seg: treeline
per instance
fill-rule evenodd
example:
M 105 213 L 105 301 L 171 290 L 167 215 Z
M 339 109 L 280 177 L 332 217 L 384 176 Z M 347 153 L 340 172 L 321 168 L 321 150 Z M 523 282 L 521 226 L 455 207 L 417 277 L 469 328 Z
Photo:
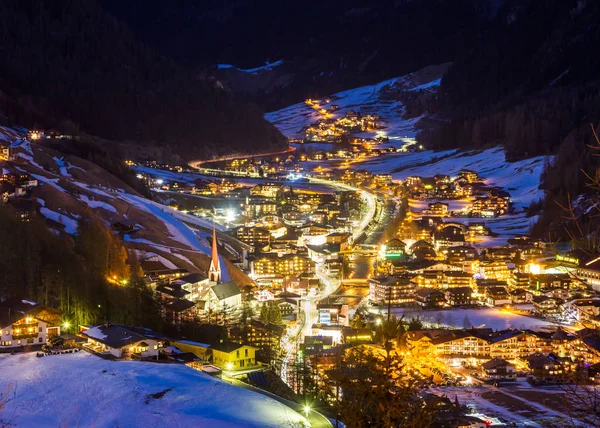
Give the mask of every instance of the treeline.
M 268 85 L 269 90 L 253 92 L 253 98 L 268 110 L 278 109 L 310 97 L 319 98 L 336 92 L 402 75 L 428 65 L 450 61 L 460 52 L 468 52 L 479 32 L 484 30 L 493 8 L 488 2 L 475 2 L 471 0 L 423 0 L 418 2 L 347 0 L 284 2 L 273 0 L 235 0 L 199 2 L 192 0 L 185 0 L 174 3 L 155 0 L 101 0 L 102 4 L 116 16 L 129 24 L 135 33 L 166 56 L 186 65 L 201 67 L 228 62 L 244 69 L 283 59 L 285 63 L 263 78 L 276 81 L 272 76 L 291 75 L 278 86 Z M 243 85 L 233 85 L 235 89 L 244 92 L 253 90 Z
M 43 219 L 35 218 L 28 222 L 19 221 L 9 206 L 1 206 L 0 211 L 0 235 L 3 241 L 0 247 L 0 298 L 7 299 L 13 297 L 31 300 L 61 310 L 63 319 L 74 325 L 90 325 L 110 322 L 141 325 L 153 328 L 160 328 L 162 323 L 158 307 L 150 291 L 142 280 L 142 273 L 135 255 L 129 255 L 118 237 L 110 232 L 100 221 L 91 216 L 80 220 L 78 235 L 74 238 L 65 234 L 58 236 L 49 229 Z
M 93 1 L 55 0 L 40 2 L 33 0 L 8 0 L 0 3 L 0 57 L 5 59 L 0 66 L 0 89 L 5 93 L 0 102 L 5 122 L 28 127 L 35 126 L 68 128 L 112 140 L 135 142 L 170 147 L 166 153 L 186 159 L 226 151 L 239 151 L 281 146 L 285 141 L 282 135 L 263 119 L 260 109 L 217 87 L 214 83 L 200 79 L 193 73 L 159 56 L 137 41 L 130 31 Z
M 598 215 L 598 206 L 599 190 L 597 181 L 600 176 L 600 161 L 598 143 L 595 139 L 590 124 L 584 124 L 573 131 L 565 138 L 553 160 L 546 163 L 542 177 L 542 184 L 546 196 L 544 200 L 540 202 L 540 206 L 543 210 L 539 219 L 532 231 L 534 236 L 547 238 L 552 241 L 563 240 L 570 241 L 575 246 L 585 246 L 589 249 L 600 250 L 600 243 L 597 239 L 600 228 L 600 219 Z M 600 123 L 595 126 L 596 134 L 600 133 Z
M 556 152 L 566 137 L 583 124 L 588 124 L 592 118 L 600 118 L 600 84 L 595 82 L 587 84 L 547 90 L 537 96 L 523 97 L 518 101 L 507 107 L 490 108 L 489 111 L 439 124 L 418 134 L 418 142 L 430 148 L 443 149 L 462 147 L 483 147 L 500 144 L 504 145 L 509 161 L 539 155 L 548 155 Z
M 426 130 L 419 135 L 419 141 L 431 148 L 480 147 L 495 144 L 504 144 L 509 159 L 555 153 L 567 136 L 584 124 L 600 119 L 600 59 L 592 54 L 600 41 L 600 27 L 596 24 L 600 18 L 600 3 L 592 2 L 553 0 L 507 0 L 498 4 L 498 9 L 484 31 L 479 34 L 472 49 L 456 57 L 442 79 L 439 94 L 440 98 L 439 109 L 432 112 L 445 119 L 432 129 Z

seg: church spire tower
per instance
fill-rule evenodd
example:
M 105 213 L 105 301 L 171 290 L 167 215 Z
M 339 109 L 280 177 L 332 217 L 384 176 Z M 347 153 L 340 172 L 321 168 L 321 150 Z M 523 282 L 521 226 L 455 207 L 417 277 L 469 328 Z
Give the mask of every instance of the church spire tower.
M 221 271 L 217 248 L 216 228 L 213 228 L 212 247 L 211 257 L 211 261 L 208 274 L 209 274 L 209 280 L 213 282 L 217 282 L 217 283 L 221 281 Z

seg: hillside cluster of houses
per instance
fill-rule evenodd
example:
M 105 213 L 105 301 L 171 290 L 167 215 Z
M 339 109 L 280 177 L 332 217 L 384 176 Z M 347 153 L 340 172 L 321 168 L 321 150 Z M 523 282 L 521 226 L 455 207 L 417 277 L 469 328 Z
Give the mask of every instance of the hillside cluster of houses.
M 376 305 L 394 305 L 417 306 L 427 309 L 457 307 L 471 307 L 494 306 L 509 307 L 513 305 L 530 304 L 530 312 L 537 316 L 573 323 L 589 322 L 595 325 L 600 323 L 599 310 L 600 298 L 595 295 L 600 289 L 600 260 L 597 255 L 578 250 L 561 253 L 539 241 L 523 238 L 510 239 L 507 245 L 479 250 L 462 242 L 453 242 L 453 246 L 437 245 L 424 241 L 417 241 L 409 246 L 395 237 L 384 246 L 378 270 L 380 274 L 369 280 L 370 287 L 369 300 Z
M 560 327 L 551 331 L 539 331 L 512 329 L 494 331 L 486 328 L 475 328 L 459 330 L 420 330 L 406 332 L 399 345 L 416 358 L 429 358 L 434 357 L 446 363 L 458 364 L 469 367 L 479 368 L 478 376 L 489 381 L 514 380 L 518 377 L 528 377 L 535 382 L 559 382 L 568 378 L 577 369 L 586 368 L 594 381 L 598 368 L 589 368 L 600 364 L 600 331 L 595 329 L 584 329 L 571 333 Z

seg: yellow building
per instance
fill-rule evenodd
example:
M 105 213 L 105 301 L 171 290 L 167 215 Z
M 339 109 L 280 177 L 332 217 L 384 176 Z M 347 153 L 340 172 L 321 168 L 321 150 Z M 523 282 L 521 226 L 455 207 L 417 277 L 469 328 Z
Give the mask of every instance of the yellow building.
M 0 160 L 10 160 L 11 158 L 11 150 L 9 145 L 1 144 L 0 145 Z
M 254 367 L 261 364 L 256 362 L 255 355 L 256 348 L 252 346 L 239 344 L 234 342 L 225 342 L 212 346 L 208 349 L 212 350 L 213 364 L 225 370 L 242 370 L 242 369 Z
M 511 271 L 509 270 L 507 262 L 502 260 L 488 260 L 480 262 L 480 268 L 481 272 L 486 279 L 494 279 L 500 281 L 507 281 L 511 276 Z
M 279 257 L 275 255 L 262 257 L 251 262 L 251 274 L 256 278 L 273 276 L 278 275 L 298 275 L 304 273 L 309 273 L 314 272 L 314 262 L 306 257 L 290 254 Z

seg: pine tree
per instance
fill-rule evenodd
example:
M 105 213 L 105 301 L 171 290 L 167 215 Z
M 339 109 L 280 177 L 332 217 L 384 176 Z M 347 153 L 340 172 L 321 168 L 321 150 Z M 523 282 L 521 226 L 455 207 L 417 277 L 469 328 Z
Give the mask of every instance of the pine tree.
M 472 328 L 473 326 L 468 315 L 464 315 L 466 316 L 463 319 L 463 328 L 468 329 Z

